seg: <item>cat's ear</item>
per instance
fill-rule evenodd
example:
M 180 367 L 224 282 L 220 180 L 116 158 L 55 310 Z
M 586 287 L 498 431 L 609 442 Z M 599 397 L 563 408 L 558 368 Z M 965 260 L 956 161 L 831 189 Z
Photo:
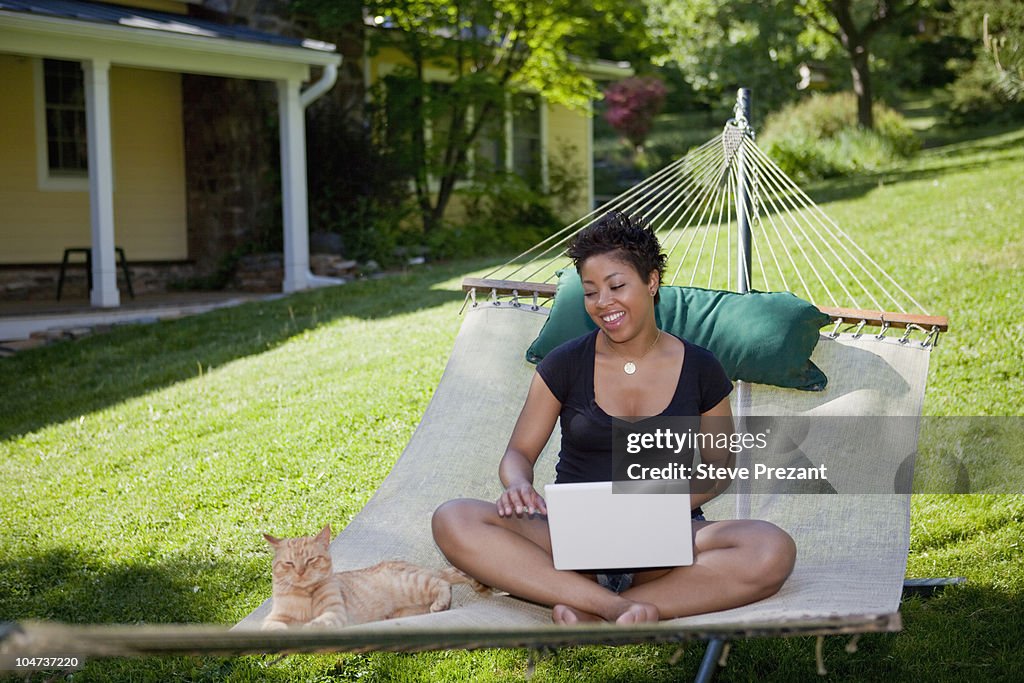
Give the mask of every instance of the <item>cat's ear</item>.
M 316 540 L 326 545 L 329 545 L 331 537 L 331 529 L 329 523 L 324 526 L 324 527 L 319 533 L 316 537 Z
M 269 544 L 276 548 L 280 544 L 282 539 L 276 538 L 268 534 L 263 534 L 264 537 Z

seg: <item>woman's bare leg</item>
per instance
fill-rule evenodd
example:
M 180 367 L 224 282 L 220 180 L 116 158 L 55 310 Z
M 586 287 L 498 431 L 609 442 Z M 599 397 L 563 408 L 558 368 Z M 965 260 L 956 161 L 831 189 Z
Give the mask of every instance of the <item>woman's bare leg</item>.
M 744 605 L 769 597 L 777 592 L 791 572 L 796 558 L 796 547 L 790 535 L 771 523 L 754 520 L 732 520 L 713 522 L 694 521 L 694 564 L 669 570 L 637 573 L 633 586 L 621 595 L 631 600 L 657 605 L 661 618 L 671 618 L 727 609 Z
M 537 516 L 499 517 L 494 503 L 478 500 L 460 499 L 447 502 L 435 511 L 432 523 L 434 538 L 439 547 L 453 565 L 485 584 L 537 603 L 560 607 L 553 611 L 553 619 L 560 623 L 588 620 L 593 616 L 610 622 L 627 623 L 659 620 L 658 609 L 652 605 L 617 595 L 577 572 L 556 570 L 552 564 L 549 532 L 546 520 Z

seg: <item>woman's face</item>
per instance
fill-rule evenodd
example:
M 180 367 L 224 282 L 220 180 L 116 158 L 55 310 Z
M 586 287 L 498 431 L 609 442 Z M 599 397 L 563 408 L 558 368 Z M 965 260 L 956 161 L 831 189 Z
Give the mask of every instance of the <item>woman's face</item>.
M 586 311 L 594 321 L 613 341 L 623 342 L 633 338 L 654 320 L 654 303 L 653 296 L 658 287 L 658 273 L 654 270 L 646 279 L 641 277 L 634 267 L 614 252 L 589 257 L 580 266 Z

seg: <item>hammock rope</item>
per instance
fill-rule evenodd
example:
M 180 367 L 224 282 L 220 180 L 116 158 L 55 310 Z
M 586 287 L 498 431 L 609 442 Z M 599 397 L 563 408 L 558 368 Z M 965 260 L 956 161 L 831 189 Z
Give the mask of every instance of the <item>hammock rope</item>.
M 808 300 L 840 309 L 872 309 L 930 316 L 926 308 L 825 212 L 757 145 L 746 117 L 737 112 L 720 134 L 672 162 L 634 186 L 488 273 L 486 280 L 553 283 L 558 270 L 570 264 L 565 248 L 574 235 L 610 211 L 643 215 L 656 230 L 669 257 L 669 273 L 665 283 L 743 291 L 749 286 L 764 291 L 790 291 Z M 732 255 L 744 248 L 744 223 L 749 231 L 749 254 L 745 263 L 741 254 L 734 269 Z

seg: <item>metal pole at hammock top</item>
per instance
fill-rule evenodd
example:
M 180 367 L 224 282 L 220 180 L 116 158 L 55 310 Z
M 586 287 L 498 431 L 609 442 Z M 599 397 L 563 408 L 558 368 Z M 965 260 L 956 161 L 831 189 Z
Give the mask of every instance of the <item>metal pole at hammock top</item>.
M 736 155 L 736 209 L 738 228 L 737 275 L 737 293 L 747 293 L 750 288 L 751 258 L 751 240 L 750 225 L 751 203 L 751 185 L 748 177 L 747 152 L 742 139 Z M 740 88 L 737 93 L 737 99 L 734 116 L 744 138 L 750 134 L 751 108 L 751 92 L 749 88 Z
M 751 199 L 747 151 L 744 138 L 751 134 L 751 92 L 749 88 L 740 88 L 737 92 L 737 100 L 734 112 L 734 122 L 740 130 L 740 143 L 735 156 L 736 170 L 736 207 L 738 231 L 737 248 L 737 292 L 744 294 L 750 290 L 751 256 L 751 234 L 750 227 Z M 745 381 L 736 381 L 735 407 L 735 429 L 742 434 L 746 428 L 746 416 L 750 414 L 751 388 Z M 733 482 L 735 495 L 735 512 L 737 520 L 749 518 L 751 513 L 750 482 L 741 480 Z M 750 454 L 745 450 L 737 455 L 737 466 L 750 466 Z

